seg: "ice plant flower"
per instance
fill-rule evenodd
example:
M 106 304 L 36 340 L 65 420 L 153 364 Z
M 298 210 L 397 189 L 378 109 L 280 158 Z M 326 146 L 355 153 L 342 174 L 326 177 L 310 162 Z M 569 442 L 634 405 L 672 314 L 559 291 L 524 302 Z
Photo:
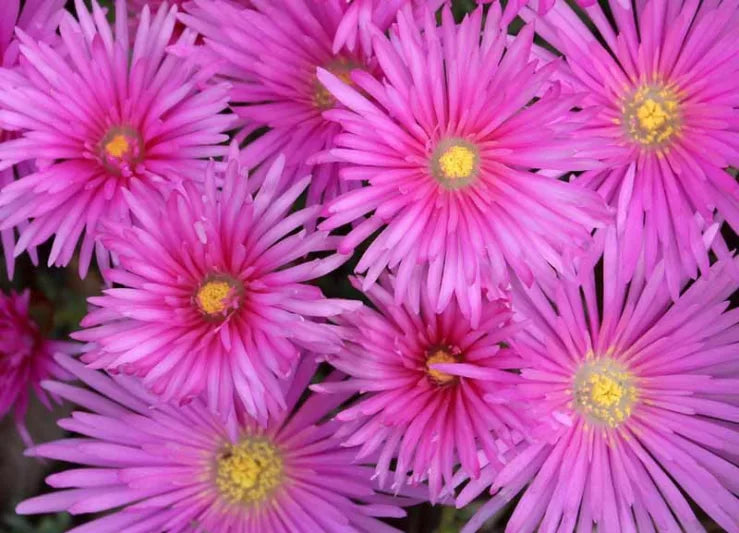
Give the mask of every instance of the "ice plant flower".
M 482 309 L 480 324 L 474 329 L 453 302 L 440 314 L 436 314 L 424 284 L 416 281 L 413 292 L 420 301 L 416 310 L 409 302 L 394 304 L 392 279 L 388 277 L 365 293 L 376 308 L 365 307 L 341 318 L 346 338 L 345 349 L 327 358 L 331 364 L 349 376 L 350 380 L 316 385 L 313 390 L 361 393 L 355 404 L 340 412 L 336 418 L 347 423 L 341 432 L 349 446 L 362 445 L 357 458 L 362 459 L 380 451 L 376 471 L 382 487 L 390 476 L 396 491 L 408 480 L 414 485 L 428 480 L 431 501 L 439 501 L 444 486 L 450 483 L 458 464 L 470 477 L 477 478 L 480 470 L 479 451 L 486 457 L 485 463 L 501 465 L 498 456 L 522 440 L 527 431 L 527 423 L 515 406 L 486 404 L 484 397 L 510 387 L 519 380 L 517 373 L 507 371 L 521 365 L 515 353 L 500 346 L 517 328 L 511 322 L 511 311 L 506 301 L 486 302 Z M 355 287 L 361 286 L 361 280 L 353 279 Z
M 31 392 L 47 407 L 51 407 L 50 401 L 40 386 L 41 381 L 52 377 L 63 378 L 67 375 L 53 360 L 53 353 L 72 353 L 74 344 L 67 342 L 49 340 L 41 332 L 39 327 L 29 314 L 30 292 L 27 290 L 20 294 L 12 292 L 8 294 L 0 292 L 0 419 L 12 411 L 24 441 L 31 442 L 25 427 L 24 420 Z
M 337 242 L 325 232 L 305 233 L 303 225 L 316 217 L 319 206 L 288 213 L 310 178 L 306 177 L 280 194 L 284 157 L 274 162 L 260 188 L 238 164 L 236 152 L 224 173 L 211 166 L 205 179 L 206 191 L 187 183 L 164 204 L 127 196 L 138 223 L 113 225 L 101 234 L 102 243 L 118 257 L 120 266 L 105 273 L 110 280 L 121 285 L 89 300 L 95 307 L 81 323 L 86 328 L 72 336 L 91 343 L 82 359 L 93 366 L 140 376 L 148 387 L 165 400 L 186 401 L 205 391 L 208 406 L 225 416 L 237 406 L 263 422 L 286 406 L 279 380 L 289 376 L 305 350 L 326 353 L 338 348 L 339 338 L 334 326 L 322 322 L 328 317 L 358 306 L 359 302 L 324 298 L 319 288 L 305 283 L 331 271 L 343 262 L 345 257 L 335 254 L 306 261 L 306 254 L 333 250 Z
M 587 94 L 583 105 L 592 111 L 587 129 L 582 135 L 601 136 L 606 168 L 585 172 L 575 182 L 599 192 L 617 211 L 617 223 L 623 243 L 647 243 L 649 270 L 664 256 L 667 280 L 674 298 L 678 296 L 682 276 L 696 276 L 698 268 L 705 272 L 710 264 L 703 240 L 710 241 L 719 225 L 714 223 L 715 214 L 739 230 L 739 185 L 725 168 L 739 165 L 738 106 L 739 82 L 739 43 L 734 32 L 739 17 L 736 2 L 706 2 L 653 0 L 638 3 L 610 1 L 612 20 L 596 4 L 586 10 L 591 26 L 586 25 L 565 2 L 558 2 L 550 12 L 536 21 L 537 32 L 564 54 L 571 71 L 562 80 L 574 91 Z M 636 265 L 639 246 L 623 247 L 626 276 Z M 534 18 L 533 12 L 522 11 L 525 18 Z
M 455 296 L 463 314 L 477 321 L 480 315 L 482 290 L 498 298 L 507 283 L 509 265 L 529 282 L 536 272 L 567 269 L 562 257 L 590 240 L 590 230 L 609 218 L 602 200 L 589 191 L 528 169 L 569 170 L 590 167 L 594 161 L 578 157 L 576 150 L 590 141 L 576 138 L 582 114 L 569 112 L 578 99 L 561 93 L 556 85 L 546 92 L 541 89 L 560 62 L 555 61 L 543 66 L 529 60 L 534 28 L 527 25 L 512 41 L 500 26 L 500 5 L 492 4 L 483 27 L 481 8 L 456 25 L 448 8 L 444 10 L 440 28 L 427 10 L 421 30 L 407 8 L 401 12 L 389 38 L 377 34 L 373 45 L 386 82 L 382 83 L 365 72 L 352 74 L 353 88 L 326 70 L 319 70 L 318 80 L 348 109 L 334 109 L 323 114 L 339 122 L 345 130 L 329 155 L 346 163 L 341 178 L 348 183 L 369 182 L 366 186 L 350 192 L 329 203 L 322 227 L 328 229 L 361 220 L 343 241 L 339 252 L 350 253 L 360 242 L 379 231 L 356 266 L 359 273 L 367 272 L 364 284 L 367 289 L 387 266 L 397 271 L 396 301 L 402 301 L 411 275 L 419 269 L 425 277 L 435 310 L 440 313 Z
M 65 0 L 33 0 L 25 2 L 21 11 L 20 0 L 8 0 L 0 4 L 0 67 L 9 69 L 16 66 L 18 61 L 18 41 L 13 39 L 15 26 L 19 27 L 34 39 L 47 42 L 52 41 L 65 4 Z M 0 230 L 0 241 L 2 245 L 8 277 L 13 279 L 15 261 L 13 252 L 15 247 L 15 232 L 13 228 Z M 0 189 L 15 180 L 15 174 L 24 175 L 33 171 L 32 165 L 22 164 L 0 170 Z M 11 133 L 4 131 L 0 123 L 0 143 L 13 137 Z M 36 253 L 31 249 L 32 260 L 36 261 Z M 23 227 L 26 222 L 22 222 L 18 224 Z
M 227 138 L 223 133 L 233 119 L 218 113 L 226 107 L 227 85 L 214 85 L 200 92 L 192 79 L 197 69 L 186 61 L 164 53 L 176 18 L 176 9 L 162 6 L 153 17 L 145 7 L 134 41 L 129 42 L 125 0 L 116 1 L 116 22 L 114 34 L 95 0 L 90 13 L 81 0 L 76 1 L 77 21 L 67 12 L 60 25 L 62 48 L 51 48 L 19 30 L 20 51 L 25 69 L 12 72 L 0 68 L 0 127 L 16 132 L 20 137 L 0 143 L 0 170 L 25 161 L 34 162 L 38 169 L 0 190 L 0 230 L 7 230 L 30 218 L 33 222 L 21 230 L 15 254 L 55 236 L 48 264 L 67 265 L 81 239 L 80 275 L 87 272 L 101 220 L 127 221 L 130 217 L 123 190 L 140 197 L 155 197 L 203 174 L 205 158 L 224 154 L 227 147 L 217 146 Z M 190 31 L 179 38 L 182 43 L 194 41 Z M 108 256 L 99 248 L 98 259 L 104 266 Z
M 351 3 L 344 0 L 287 0 L 279 3 L 265 0 L 252 1 L 252 9 L 244 9 L 232 2 L 196 0 L 180 20 L 204 36 L 205 48 L 201 53 L 207 65 L 234 86 L 231 92 L 232 108 L 243 121 L 242 137 L 266 126 L 271 129 L 244 151 L 245 163 L 251 167 L 255 159 L 262 161 L 277 153 L 287 154 L 287 171 L 298 178 L 310 173 L 312 177 L 307 199 L 310 206 L 346 191 L 349 183 L 338 179 L 339 164 L 333 162 L 314 164 L 310 158 L 331 146 L 341 127 L 323 118 L 323 112 L 336 106 L 337 102 L 316 77 L 317 68 L 325 68 L 348 81 L 350 72 L 355 69 L 373 69 L 375 62 L 368 44 L 371 28 L 385 29 L 391 23 L 398 8 L 411 0 L 361 0 Z
M 539 419 L 552 425 L 551 438 L 533 446 L 512 460 L 498 473 L 491 490 L 494 495 L 463 531 L 473 531 L 527 485 L 505 531 L 591 531 L 595 525 L 602 532 L 671 531 L 704 531 L 687 498 L 691 499 L 726 531 L 739 530 L 739 507 L 736 494 L 739 410 L 735 402 L 739 383 L 736 360 L 739 323 L 737 309 L 729 310 L 729 297 L 737 287 L 737 259 L 716 263 L 673 302 L 665 280 L 665 266 L 662 262 L 648 275 L 642 258 L 630 279 L 619 274 L 616 238 L 611 234 L 606 245 L 602 276 L 583 271 L 583 283 L 563 280 L 553 291 L 514 289 L 518 309 L 532 322 L 512 344 L 524 360 L 522 394 L 539 413 Z M 464 495 L 457 503 L 464 506 L 474 494 Z
M 71 529 L 68 533 L 134 533 L 207 531 L 211 533 L 259 533 L 275 531 L 340 533 L 348 531 L 388 533 L 397 531 L 374 517 L 399 517 L 405 514 L 399 506 L 413 501 L 406 498 L 393 499 L 372 488 L 371 468 L 353 463 L 351 450 L 343 449 L 334 434 L 338 423 L 326 419 L 329 412 L 338 405 L 336 399 L 315 394 L 296 407 L 315 368 L 315 362 L 304 360 L 289 387 L 284 383 L 287 410 L 264 429 L 252 419 L 223 421 L 207 410 L 200 398 L 185 407 L 157 403 L 129 376 L 110 377 L 86 368 L 70 358 L 59 358 L 59 363 L 94 390 L 88 390 L 51 381 L 43 384 L 49 391 L 82 407 L 58 425 L 80 436 L 43 444 L 29 450 L 28 455 L 76 463 L 81 466 L 51 475 L 46 480 L 57 491 L 21 502 L 16 509 L 20 514 L 66 511 L 77 514 L 114 510 L 111 514 Z

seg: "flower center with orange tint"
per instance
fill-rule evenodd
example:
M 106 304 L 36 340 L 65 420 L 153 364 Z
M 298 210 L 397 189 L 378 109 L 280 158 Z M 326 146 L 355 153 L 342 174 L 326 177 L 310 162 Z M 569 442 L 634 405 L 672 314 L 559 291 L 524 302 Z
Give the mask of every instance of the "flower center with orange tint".
M 623 106 L 623 121 L 628 137 L 645 148 L 661 148 L 668 144 L 679 131 L 681 122 L 679 101 L 676 92 L 669 87 L 649 84 L 640 87 L 627 97 Z
M 322 67 L 328 71 L 348 85 L 353 85 L 350 75 L 351 71 L 362 67 L 359 63 L 343 57 L 337 59 Z M 314 75 L 313 84 L 313 102 L 316 107 L 321 110 L 325 110 L 333 108 L 336 104 L 336 99 Z
M 637 390 L 634 377 L 621 363 L 609 357 L 594 359 L 588 359 L 580 367 L 575 375 L 573 383 L 574 403 L 578 411 L 592 424 L 614 428 L 626 421 L 631 415 L 633 407 L 637 397 Z
M 130 174 L 137 163 L 143 159 L 143 142 L 139 133 L 133 128 L 124 126 L 111 128 L 103 138 L 100 143 L 99 148 L 99 154 L 103 164 L 109 171 L 118 174 Z
M 280 451 L 269 439 L 262 437 L 248 437 L 235 444 L 228 443 L 216 459 L 215 476 L 215 483 L 220 493 L 228 502 L 249 505 L 259 504 L 269 499 L 283 482 L 284 462 Z
M 425 364 L 426 374 L 430 381 L 434 384 L 440 386 L 449 385 L 458 382 L 458 377 L 436 369 L 432 368 L 432 364 L 457 363 L 460 359 L 452 353 L 448 348 L 436 348 L 428 352 Z
M 477 146 L 461 138 L 450 138 L 440 141 L 431 157 L 430 165 L 432 174 L 441 185 L 448 189 L 457 189 L 465 186 L 473 182 L 479 173 L 479 150 Z
M 243 296 L 243 286 L 241 282 L 229 276 L 219 275 L 208 275 L 197 289 L 194 296 L 194 302 L 201 313 L 208 319 L 218 321 L 225 319 L 240 306 Z

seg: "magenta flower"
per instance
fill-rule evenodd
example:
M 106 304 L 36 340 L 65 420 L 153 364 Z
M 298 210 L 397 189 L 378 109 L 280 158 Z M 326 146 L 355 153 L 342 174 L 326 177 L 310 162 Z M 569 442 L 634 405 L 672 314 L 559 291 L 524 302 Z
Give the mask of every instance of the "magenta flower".
M 249 167 L 280 152 L 287 155 L 287 172 L 298 178 L 312 173 L 307 202 L 311 206 L 348 190 L 349 183 L 338 179 L 339 165 L 333 163 L 313 164 L 311 158 L 321 151 L 333 146 L 335 136 L 341 131 L 338 125 L 323 118 L 323 112 L 336 106 L 336 100 L 316 78 L 316 68 L 324 68 L 347 80 L 350 72 L 355 68 L 373 69 L 375 63 L 368 45 L 370 29 L 378 25 L 384 30 L 392 21 L 399 5 L 410 0 L 362 0 L 352 3 L 342 0 L 288 0 L 280 2 L 252 1 L 253 9 L 244 9 L 232 2 L 196 0 L 180 19 L 205 37 L 204 68 L 213 70 L 233 84 L 231 95 L 234 110 L 243 122 L 240 138 L 267 126 L 271 130 L 246 148 L 242 155 Z
M 187 401 L 205 391 L 209 408 L 226 415 L 234 409 L 234 402 L 262 422 L 286 407 L 280 380 L 290 376 L 299 358 L 307 350 L 323 353 L 338 350 L 339 338 L 334 326 L 322 322 L 325 318 L 361 305 L 357 302 L 324 298 L 319 288 L 306 283 L 335 269 L 346 257 L 335 254 L 306 262 L 305 254 L 335 250 L 336 240 L 323 232 L 305 233 L 303 225 L 316 217 L 319 206 L 289 213 L 290 208 L 307 186 L 308 176 L 280 194 L 283 159 L 278 157 L 259 189 L 236 163 L 237 152 L 225 173 L 208 170 L 205 193 L 188 182 L 165 205 L 127 195 L 137 223 L 112 226 L 102 233 L 102 242 L 120 260 L 120 267 L 106 272 L 107 278 L 123 287 L 104 290 L 104 296 L 89 299 L 96 308 L 81 323 L 88 329 L 72 334 L 77 339 L 92 342 L 82 359 L 93 366 L 135 375 L 164 400 Z
M 352 88 L 327 71 L 319 70 L 319 79 L 346 108 L 327 111 L 324 115 L 338 121 L 346 132 L 335 139 L 338 147 L 329 151 L 332 157 L 349 164 L 341 173 L 347 184 L 367 180 L 368 184 L 329 203 L 323 229 L 335 228 L 360 219 L 338 250 L 349 254 L 360 242 L 379 231 L 359 261 L 357 272 L 367 272 L 363 288 L 369 288 L 386 267 L 397 270 L 396 301 L 404 300 L 409 280 L 416 270 L 425 277 L 434 310 L 440 313 L 455 296 L 462 312 L 475 325 L 480 316 L 482 290 L 492 297 L 501 297 L 510 266 L 530 283 L 533 273 L 566 269 L 565 255 L 590 242 L 590 230 L 608 219 L 603 201 L 591 192 L 549 177 L 552 171 L 535 173 L 529 168 L 568 170 L 590 167 L 594 162 L 577 156 L 577 148 L 586 148 L 591 141 L 576 138 L 582 114 L 569 112 L 578 99 L 561 94 L 557 86 L 540 94 L 559 63 L 555 61 L 540 67 L 529 59 L 534 27 L 528 25 L 512 41 L 500 27 L 500 5 L 492 4 L 479 40 L 483 12 L 479 8 L 457 26 L 447 8 L 440 28 L 427 10 L 423 30 L 418 30 L 409 10 L 403 10 L 390 38 L 377 35 L 373 45 L 386 80 L 383 84 L 366 73 L 354 72 Z
M 29 315 L 29 306 L 30 294 L 28 290 L 20 294 L 12 293 L 6 295 L 0 291 L 0 419 L 12 411 L 23 439 L 30 443 L 30 437 L 25 427 L 24 420 L 31 392 L 35 393 L 37 397 L 47 408 L 52 408 L 49 400 L 40 386 L 41 381 L 50 377 L 66 377 L 66 373 L 53 361 L 53 354 L 57 352 L 70 353 L 74 351 L 72 343 L 48 340 L 41 333 L 38 326 Z
M 26 1 L 22 11 L 20 7 L 20 0 L 6 0 L 0 4 L 0 67 L 11 69 L 16 66 L 18 61 L 18 41 L 13 39 L 14 29 L 16 25 L 33 38 L 40 41 L 49 42 L 55 38 L 54 34 L 62 14 L 65 0 L 34 0 Z M 15 246 L 15 232 L 13 228 L 0 230 L 0 240 L 2 244 L 8 278 L 13 279 L 15 260 L 13 253 Z M 0 170 L 0 189 L 14 181 L 16 173 L 20 176 L 33 172 L 33 166 L 28 164 L 20 164 Z M 0 123 L 0 144 L 9 139 L 14 138 L 12 133 L 4 131 Z M 37 260 L 35 250 L 29 249 L 34 264 Z M 24 228 L 27 221 L 21 221 L 18 226 Z
M 222 133 L 232 121 L 228 115 L 218 114 L 226 105 L 228 86 L 218 85 L 198 92 L 194 83 L 195 67 L 164 52 L 175 22 L 176 11 L 162 8 L 152 17 L 146 7 L 133 43 L 129 44 L 125 1 L 116 1 L 117 21 L 114 35 L 95 1 L 90 14 L 81 0 L 75 2 L 79 22 L 66 12 L 60 26 L 62 48 L 51 48 L 19 30 L 20 50 L 25 68 L 16 72 L 0 69 L 0 126 L 18 133 L 21 137 L 0 143 L 0 170 L 25 161 L 34 161 L 38 169 L 0 190 L 0 230 L 7 230 L 29 218 L 33 221 L 21 231 L 15 254 L 55 236 L 48 264 L 67 265 L 81 239 L 80 275 L 85 275 L 95 244 L 99 222 L 106 219 L 126 223 L 131 216 L 124 198 L 124 190 L 138 197 L 156 197 L 186 181 L 201 177 L 206 163 L 200 159 L 224 154 L 227 147 L 217 146 L 227 138 Z M 104 266 L 109 258 L 99 247 L 98 259 Z M 188 32 L 179 42 L 192 42 L 195 36 Z
M 485 462 L 501 466 L 498 456 L 521 441 L 528 432 L 522 416 L 512 406 L 486 404 L 483 397 L 492 393 L 503 399 L 501 391 L 518 382 L 520 377 L 506 370 L 518 368 L 521 362 L 515 353 L 500 346 L 515 330 L 507 303 L 502 301 L 488 302 L 482 307 L 480 325 L 474 329 L 453 302 L 440 314 L 436 314 L 425 286 L 418 282 L 413 285 L 413 294 L 421 303 L 400 305 L 393 302 L 391 278 L 370 288 L 367 295 L 378 310 L 365 307 L 341 319 L 347 339 L 345 349 L 327 359 L 334 366 L 351 377 L 346 381 L 316 385 L 313 390 L 362 393 L 357 402 L 337 415 L 337 419 L 348 422 L 340 433 L 346 436 L 346 445 L 362 445 L 357 458 L 362 459 L 380 451 L 375 471 L 382 487 L 391 474 L 394 488 L 399 489 L 411 474 L 409 481 L 413 484 L 428 480 L 432 503 L 439 500 L 444 485 L 450 483 L 458 464 L 470 477 L 477 478 L 480 470 L 479 449 L 485 457 Z M 361 280 L 352 279 L 356 287 L 361 286 Z M 389 462 L 397 459 L 392 470 Z
M 86 409 L 58 422 L 60 426 L 81 436 L 43 444 L 28 450 L 27 455 L 67 461 L 81 466 L 49 476 L 46 481 L 58 491 L 21 502 L 15 510 L 21 514 L 67 511 L 76 514 L 115 510 L 110 514 L 73 529 L 68 533 L 134 533 L 207 531 L 211 533 L 253 533 L 275 531 L 336 533 L 350 531 L 387 533 L 397 531 L 374 517 L 397 517 L 405 515 L 399 506 L 413 502 L 406 498 L 391 498 L 374 490 L 369 467 L 352 463 L 353 451 L 344 449 L 333 435 L 338 423 L 324 420 L 340 400 L 315 394 L 296 407 L 316 365 L 305 359 L 288 388 L 283 383 L 288 410 L 264 429 L 251 419 L 239 422 L 233 417 L 224 423 L 209 411 L 200 399 L 183 408 L 157 403 L 141 389 L 136 381 L 124 376 L 113 379 L 86 368 L 71 359 L 59 357 L 58 362 L 91 387 L 94 391 L 54 382 L 45 382 L 46 389 Z
M 674 298 L 678 296 L 681 277 L 708 271 L 709 259 L 703 240 L 710 241 L 724 218 L 735 230 L 739 229 L 739 183 L 724 169 L 739 165 L 739 111 L 739 45 L 734 31 L 739 18 L 734 2 L 670 2 L 652 0 L 641 2 L 610 1 L 615 28 L 596 4 L 586 11 L 599 37 L 562 1 L 544 17 L 537 20 L 537 32 L 566 55 L 571 71 L 562 78 L 573 91 L 586 94 L 585 106 L 591 106 L 586 134 L 601 137 L 606 168 L 588 171 L 575 182 L 599 192 L 616 211 L 620 239 L 625 244 L 647 242 L 648 271 L 664 256 L 667 281 Z M 638 259 L 639 246 L 624 246 L 623 268 L 629 276 Z
M 528 6 L 534 11 L 541 15 L 546 14 L 549 10 L 553 8 L 557 0 L 512 0 L 507 3 L 504 19 L 509 23 L 524 6 Z M 572 0 L 577 4 L 583 8 L 595 5 L 597 4 L 597 0 Z M 615 1 L 627 2 L 631 0 L 617 0 Z
M 536 288 L 513 291 L 519 310 L 531 320 L 531 326 L 511 344 L 524 358 L 522 395 L 551 427 L 551 439 L 532 446 L 501 469 L 492 487 L 494 496 L 464 530 L 473 531 L 528 484 L 505 530 L 515 532 L 593 530 L 594 523 L 603 532 L 670 531 L 704 531 L 684 493 L 727 531 L 739 530 L 739 507 L 736 496 L 739 409 L 736 404 L 739 376 L 736 363 L 736 344 L 739 337 L 739 316 L 727 300 L 737 285 L 737 260 L 717 263 L 673 302 L 665 280 L 665 268 L 661 262 L 651 274 L 645 274 L 645 261 L 641 259 L 632 278 L 619 275 L 615 229 L 607 238 L 602 277 L 584 271 L 582 284 L 565 281 L 549 292 Z M 463 507 L 475 493 L 463 494 L 456 504 Z

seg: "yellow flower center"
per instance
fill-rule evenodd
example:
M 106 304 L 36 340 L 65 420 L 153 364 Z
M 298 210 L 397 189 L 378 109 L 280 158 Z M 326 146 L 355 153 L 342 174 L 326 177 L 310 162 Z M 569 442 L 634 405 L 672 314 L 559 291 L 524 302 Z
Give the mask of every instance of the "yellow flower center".
M 644 85 L 635 91 L 626 101 L 623 107 L 623 119 L 627 133 L 631 139 L 647 148 L 658 148 L 664 146 L 679 131 L 680 123 L 679 103 L 676 93 L 670 88 L 651 85 Z
M 637 393 L 633 375 L 629 372 L 618 362 L 611 358 L 606 357 L 587 361 L 583 364 L 575 375 L 573 388 L 576 407 L 586 418 L 590 422 L 596 425 L 604 425 L 610 427 L 617 427 L 630 417 Z
M 460 145 L 455 145 L 448 148 L 439 158 L 439 165 L 446 178 L 452 180 L 468 178 L 474 170 L 476 155 L 470 148 Z
M 121 158 L 130 149 L 130 145 L 128 140 L 125 135 L 119 134 L 113 137 L 105 146 L 105 149 L 109 155 L 117 158 Z
M 459 362 L 457 358 L 445 349 L 440 348 L 433 351 L 427 356 L 426 363 L 426 372 L 430 380 L 437 385 L 446 385 L 457 381 L 457 376 L 449 374 L 439 370 L 433 369 L 432 365 L 436 364 L 453 363 Z
M 243 292 L 243 287 L 239 281 L 227 276 L 219 275 L 209 275 L 196 291 L 194 299 L 197 307 L 206 317 L 216 319 L 222 319 L 228 316 L 230 312 L 238 308 L 240 303 Z
M 216 485 L 222 496 L 231 503 L 256 504 L 266 501 L 282 483 L 284 466 L 281 454 L 274 444 L 265 438 L 258 437 L 245 439 L 236 444 L 228 444 L 223 452 L 218 456 L 216 466 Z
M 431 157 L 431 173 L 441 185 L 448 189 L 457 189 L 470 183 L 476 178 L 479 171 L 479 149 L 473 144 L 463 139 L 456 138 L 444 139 L 439 143 Z
M 108 171 L 114 174 L 128 175 L 135 167 L 135 165 L 143 159 L 144 151 L 144 146 L 140 134 L 134 129 L 127 126 L 117 126 L 111 128 L 101 140 L 97 150 L 101 161 Z

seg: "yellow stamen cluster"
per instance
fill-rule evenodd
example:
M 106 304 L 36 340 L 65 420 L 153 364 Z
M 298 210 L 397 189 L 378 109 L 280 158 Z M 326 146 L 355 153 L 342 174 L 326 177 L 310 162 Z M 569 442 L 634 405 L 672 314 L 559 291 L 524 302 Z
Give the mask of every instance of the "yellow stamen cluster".
M 130 144 L 126 136 L 122 134 L 116 134 L 112 139 L 105 144 L 105 149 L 110 156 L 117 158 L 122 158 L 130 149 Z
M 123 125 L 111 127 L 100 141 L 98 147 L 98 154 L 100 161 L 111 174 L 127 175 L 135 169 L 137 163 L 143 160 L 144 152 L 144 144 L 140 134 L 136 129 L 128 126 Z
M 250 505 L 264 502 L 273 495 L 275 491 L 282 483 L 284 466 L 282 457 L 275 445 L 265 438 L 247 438 L 236 444 L 228 444 L 225 450 L 217 457 L 215 483 L 222 496 L 231 503 L 238 503 Z
M 457 358 L 446 350 L 441 348 L 430 352 L 426 360 L 426 371 L 429 378 L 435 385 L 446 385 L 454 382 L 457 380 L 457 376 L 446 373 L 442 371 L 431 368 L 434 364 L 454 363 L 459 362 Z
M 650 148 L 656 148 L 664 146 L 679 131 L 680 125 L 679 103 L 677 95 L 673 90 L 663 86 L 643 85 L 627 98 L 622 108 L 624 125 L 630 138 L 645 147 Z
M 440 141 L 431 157 L 430 165 L 432 174 L 443 187 L 450 189 L 455 189 L 465 186 L 475 179 L 479 171 L 479 149 L 473 144 L 463 139 L 455 138 L 451 138 Z
M 447 149 L 439 158 L 439 165 L 446 178 L 452 180 L 469 178 L 475 167 L 476 155 L 471 149 L 465 146 L 455 145 Z
M 221 314 L 226 310 L 229 298 L 232 294 L 233 287 L 225 280 L 212 280 L 205 283 L 198 289 L 196 297 L 201 310 L 207 314 L 212 315 Z
M 633 405 L 636 400 L 637 392 L 633 376 L 619 363 L 610 357 L 587 360 L 580 368 L 575 376 L 573 385 L 575 405 L 591 424 L 606 426 L 613 428 L 618 426 L 631 416 Z

